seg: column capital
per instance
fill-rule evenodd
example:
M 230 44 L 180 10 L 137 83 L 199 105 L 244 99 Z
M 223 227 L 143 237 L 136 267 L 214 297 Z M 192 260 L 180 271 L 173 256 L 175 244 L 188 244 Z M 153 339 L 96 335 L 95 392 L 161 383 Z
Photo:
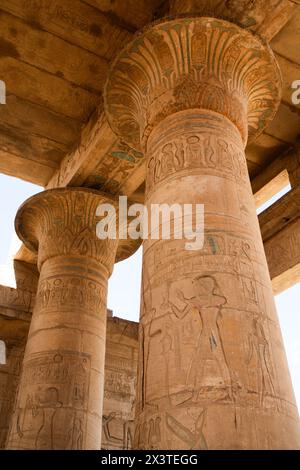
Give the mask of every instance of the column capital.
M 15 226 L 18 236 L 31 251 L 38 253 L 38 265 L 39 269 L 46 260 L 58 256 L 81 256 L 99 261 L 111 272 L 114 263 L 125 259 L 136 251 L 140 242 L 129 239 L 124 240 L 112 239 L 101 240 L 96 236 L 96 223 L 100 220 L 95 213 L 99 204 L 110 204 L 115 207 L 118 220 L 118 198 L 94 190 L 83 188 L 59 188 L 45 191 L 37 194 L 27 200 L 19 209 L 16 216 Z
M 234 123 L 241 133 L 244 143 L 250 138 L 255 138 L 273 118 L 280 102 L 281 90 L 281 78 L 280 71 L 274 56 L 268 44 L 250 32 L 224 20 L 205 17 L 181 17 L 152 24 L 142 32 L 119 54 L 112 66 L 105 88 L 105 109 L 112 128 L 123 140 L 136 149 L 144 148 L 148 137 L 155 126 L 170 114 L 193 108 L 211 110 L 224 115 Z

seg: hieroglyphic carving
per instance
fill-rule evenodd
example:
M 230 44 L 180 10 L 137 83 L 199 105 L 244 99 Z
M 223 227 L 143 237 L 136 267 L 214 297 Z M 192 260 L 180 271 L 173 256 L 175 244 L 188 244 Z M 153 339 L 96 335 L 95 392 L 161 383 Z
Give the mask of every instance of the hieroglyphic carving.
M 300 220 L 299 218 L 279 232 L 275 234 L 265 242 L 265 246 L 266 254 L 271 275 L 271 277 L 275 277 L 299 263 L 300 263 L 300 254 L 299 250 L 300 242 Z
M 43 313 L 46 313 L 56 308 L 63 312 L 65 306 L 68 310 L 73 307 L 84 309 L 87 314 L 99 314 L 100 310 L 106 307 L 106 289 L 94 280 L 73 275 L 73 276 L 66 276 L 42 279 L 40 283 L 36 300 L 36 308 Z
M 148 256 L 148 264 L 147 271 L 156 272 L 156 277 L 154 286 L 161 285 L 167 272 L 173 272 L 176 264 L 177 266 L 177 271 L 179 275 L 185 275 L 190 271 L 197 271 L 204 262 L 209 271 L 217 271 L 219 264 L 219 257 L 222 257 L 223 265 L 227 272 L 238 276 L 240 282 L 239 287 L 239 291 L 244 294 L 244 298 L 253 308 L 257 302 L 257 289 L 254 280 L 255 271 L 254 267 L 261 263 L 261 257 L 264 252 L 258 252 L 251 239 L 247 237 L 243 237 L 231 232 L 206 229 L 204 235 L 204 245 L 200 252 L 196 252 L 184 261 L 179 265 L 176 256 L 176 247 L 178 243 L 175 239 L 164 245 L 160 243 L 155 244 L 149 249 Z M 267 268 L 262 268 L 265 276 L 268 276 Z M 252 281 L 252 288 L 250 288 L 250 281 Z
M 252 361 L 256 361 L 255 368 L 257 372 L 257 386 L 260 406 L 264 406 L 264 401 L 267 395 L 276 396 L 274 384 L 274 373 L 269 345 L 266 336 L 262 322 L 262 316 L 254 313 L 252 321 L 252 329 L 249 333 L 248 339 L 249 341 L 249 350 L 247 360 L 247 364 L 250 365 Z
M 212 136 L 204 131 L 203 134 L 191 135 L 185 138 L 172 139 L 169 143 L 163 146 L 160 152 L 156 153 L 149 158 L 147 168 L 148 172 L 147 185 L 147 190 L 151 191 L 152 187 L 166 178 L 168 178 L 173 174 L 177 176 L 180 171 L 195 169 L 204 169 L 206 174 L 212 168 L 216 175 L 219 170 L 223 177 L 235 178 L 239 182 L 245 182 L 248 178 L 248 174 L 244 162 L 244 156 L 238 144 L 234 140 L 230 141 L 227 135 L 226 140 L 220 136 Z
M 102 449 L 132 449 L 133 445 L 134 425 L 134 411 L 136 388 L 138 337 L 138 324 L 113 317 L 108 319 L 107 326 L 107 335 L 105 365 L 104 399 L 103 408 L 102 433 Z
M 140 165 L 143 159 L 143 154 L 129 147 L 124 142 L 118 142 L 118 144 L 112 147 L 110 151 L 106 154 L 105 159 L 101 160 L 100 162 L 84 182 L 84 186 L 104 191 L 110 194 L 117 194 L 120 188 L 126 181 L 136 167 Z
M 0 365 L 0 449 L 5 448 L 6 439 L 11 418 L 16 394 L 17 388 L 19 382 L 25 346 L 25 339 L 18 341 L 14 338 L 11 340 L 6 340 L 6 363 Z
M 23 386 L 22 395 L 19 399 L 14 415 L 14 419 L 10 436 L 10 445 L 17 448 L 27 448 L 28 442 L 30 443 L 34 440 L 36 449 L 79 449 L 84 448 L 84 433 L 88 401 L 88 394 L 90 375 L 90 357 L 86 354 L 60 350 L 46 353 L 39 353 L 32 355 L 30 360 L 25 362 L 22 379 Z M 65 431 L 69 425 L 69 432 Z
M 154 372 L 155 362 L 149 365 L 149 356 L 153 362 L 153 356 L 162 357 L 161 370 L 156 373 L 157 377 L 163 378 L 167 392 L 166 402 L 176 406 L 190 402 L 196 403 L 204 397 L 208 399 L 213 394 L 214 400 L 232 397 L 232 383 L 218 322 L 222 307 L 226 303 L 226 299 L 220 292 L 217 282 L 213 276 L 207 275 L 197 277 L 186 282 L 176 281 L 169 286 L 167 295 L 160 307 L 159 313 L 153 307 L 151 316 L 147 316 L 147 325 L 142 321 L 141 328 L 142 332 L 141 339 L 143 350 L 143 359 L 142 410 L 148 406 L 160 407 L 158 398 L 148 387 L 148 374 Z M 178 287 L 184 285 L 185 292 Z
M 25 290 L 20 288 L 16 289 L 5 286 L 0 285 L 0 307 L 5 308 L 27 312 L 31 312 L 34 304 L 35 296 L 32 292 L 28 291 L 30 290 Z
M 111 449 L 122 449 L 127 450 L 132 449 L 133 444 L 133 440 L 134 424 L 133 420 L 124 420 L 120 414 L 115 412 L 111 412 L 109 416 L 103 415 L 103 425 L 102 449 L 110 450 Z
M 225 297 L 220 294 L 218 285 L 216 279 L 212 276 L 199 276 L 193 280 L 196 295 L 187 301 L 190 306 L 195 308 L 200 316 L 202 325 L 202 329 L 198 339 L 196 350 L 191 362 L 187 380 L 193 394 L 193 399 L 196 401 L 203 385 L 203 377 L 205 377 L 205 372 L 215 378 L 219 378 L 218 382 L 209 384 L 217 387 L 221 384 L 227 388 L 231 396 L 231 379 L 228 364 L 226 359 L 218 322 L 221 312 L 222 307 L 227 301 Z M 204 380 L 204 386 L 206 385 Z
M 160 415 L 152 415 L 154 416 L 148 420 L 150 421 L 146 421 L 141 425 L 139 425 L 136 429 L 135 439 L 139 449 L 149 449 L 153 450 L 155 449 L 159 449 L 159 445 L 161 444 L 162 434 L 162 419 Z

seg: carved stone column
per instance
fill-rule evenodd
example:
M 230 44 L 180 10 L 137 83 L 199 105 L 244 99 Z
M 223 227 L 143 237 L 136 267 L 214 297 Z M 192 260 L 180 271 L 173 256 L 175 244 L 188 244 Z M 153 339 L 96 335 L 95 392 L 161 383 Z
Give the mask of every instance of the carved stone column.
M 19 209 L 16 220 L 16 231 L 28 248 L 38 252 L 38 265 L 40 272 L 37 296 L 24 357 L 23 369 L 7 447 L 13 449 L 100 449 L 101 441 L 104 363 L 105 351 L 107 282 L 112 271 L 115 260 L 124 258 L 124 246 L 118 244 L 118 239 L 99 240 L 96 235 L 96 209 L 100 203 L 110 203 L 116 206 L 117 202 L 105 195 L 91 190 L 69 188 L 43 192 L 31 198 Z
M 4 341 L 6 353 L 6 362 L 0 365 L 0 449 L 4 449 L 6 444 L 7 435 L 12 415 L 17 388 L 20 378 L 21 368 L 23 361 L 26 342 L 37 288 L 38 278 L 38 272 L 35 266 L 30 264 L 15 260 L 14 265 L 17 289 L 0 285 L 0 340 Z
M 0 363 L 0 449 L 4 449 L 6 442 L 9 425 L 11 419 L 16 392 L 20 377 L 20 373 L 24 355 L 24 351 L 30 322 L 30 315 L 20 311 L 11 309 L 9 313 L 2 310 L 0 304 L 0 340 L 4 342 L 5 346 L 5 363 Z
M 248 139 L 257 136 L 274 116 L 280 99 L 281 80 L 277 64 L 269 47 L 251 33 L 223 20 L 192 17 L 167 20 L 149 27 L 126 47 L 113 64 L 105 91 L 106 111 L 113 129 L 130 145 L 145 152 L 147 160 L 146 203 L 149 210 L 151 204 L 200 203 L 205 204 L 205 240 L 203 250 L 186 251 L 186 240 L 145 240 L 144 247 L 137 416 L 135 444 L 138 448 L 173 449 L 256 449 L 300 448 L 299 422 L 279 325 L 273 299 L 272 290 L 249 180 L 244 150 Z

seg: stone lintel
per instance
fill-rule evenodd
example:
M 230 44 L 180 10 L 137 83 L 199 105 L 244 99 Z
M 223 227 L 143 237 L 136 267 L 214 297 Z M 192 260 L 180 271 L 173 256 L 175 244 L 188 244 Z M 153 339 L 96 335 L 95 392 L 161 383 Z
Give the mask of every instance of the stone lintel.
M 275 295 L 291 287 L 295 284 L 300 281 L 300 214 L 299 210 L 300 204 L 300 186 L 294 188 L 259 215 L 259 221 L 264 244 L 265 251 L 273 287 L 273 291 Z

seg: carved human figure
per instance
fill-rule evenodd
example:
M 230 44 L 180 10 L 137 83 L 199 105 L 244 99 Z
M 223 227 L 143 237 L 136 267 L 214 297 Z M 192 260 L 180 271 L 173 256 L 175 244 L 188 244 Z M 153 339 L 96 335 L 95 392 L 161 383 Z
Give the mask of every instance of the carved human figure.
M 161 440 L 161 432 L 160 428 L 161 424 L 161 418 L 162 417 L 158 416 L 157 417 L 150 419 L 149 428 L 149 435 L 148 440 L 150 449 L 156 449 Z
M 59 400 L 58 391 L 55 387 L 49 387 L 36 396 L 27 396 L 25 408 L 18 410 L 17 423 L 17 433 L 24 444 L 34 438 L 35 445 L 34 448 L 42 450 L 45 449 L 55 449 L 54 434 L 55 416 L 58 408 L 61 408 L 62 404 Z
M 197 401 L 203 387 L 216 387 L 225 386 L 231 397 L 231 378 L 226 358 L 220 331 L 219 321 L 221 317 L 222 306 L 226 303 L 226 298 L 220 294 L 219 287 L 214 277 L 209 276 L 199 276 L 192 281 L 195 288 L 195 297 L 188 300 L 188 304 L 196 309 L 201 319 L 202 328 L 198 338 L 198 342 L 196 350 L 191 362 L 187 379 L 187 383 L 193 392 L 193 400 Z
M 39 429 L 36 435 L 35 448 L 41 450 L 48 449 L 55 450 L 54 435 L 55 418 L 57 411 L 57 409 L 62 407 L 62 403 L 59 399 L 58 390 L 54 387 L 50 387 L 38 398 L 37 407 L 38 408 L 42 409 L 43 415 L 43 424 Z
M 204 162 L 203 159 L 202 148 L 202 144 L 200 140 L 199 136 L 195 135 L 196 136 L 189 136 L 187 139 L 187 158 L 189 162 L 190 165 L 199 166 L 203 166 Z
M 162 171 L 163 176 L 167 175 L 175 170 L 175 157 L 174 153 L 173 144 L 172 143 L 170 144 L 166 144 L 162 149 L 161 159 Z
M 252 320 L 252 329 L 249 334 L 248 339 L 249 343 L 249 347 L 247 361 L 249 365 L 254 361 L 257 372 L 258 388 L 259 402 L 260 406 L 263 406 L 265 397 L 269 395 L 274 398 L 276 394 L 272 376 L 273 376 L 273 370 L 271 356 L 268 342 L 267 340 L 262 322 L 262 315 L 254 312 Z
M 132 449 L 133 443 L 133 434 L 134 422 L 132 421 L 125 421 L 124 425 L 123 426 L 123 449 L 130 450 Z
M 44 426 L 44 411 L 38 408 L 37 404 L 33 396 L 29 395 L 26 397 L 25 408 L 17 410 L 16 431 L 20 439 L 27 440 L 28 434 L 30 438 L 33 432 L 35 438 L 40 428 Z
M 143 382 L 141 404 L 143 408 L 155 410 L 160 409 L 163 403 L 181 404 L 191 398 L 192 393 L 188 389 L 186 381 L 187 373 L 187 362 L 191 351 L 196 348 L 200 320 L 195 308 L 190 305 L 182 289 L 190 283 L 186 280 L 182 283 L 177 281 L 169 285 L 167 291 L 166 296 L 158 307 L 149 308 L 151 304 L 147 304 L 147 320 L 149 320 L 145 325 L 142 319 L 140 331 L 140 340 L 142 347 L 143 373 L 141 374 Z M 155 367 L 155 363 L 149 361 L 154 351 L 158 359 L 161 355 L 162 360 L 160 369 L 156 373 L 163 378 L 164 386 L 166 393 L 163 399 L 158 399 L 149 386 L 148 379 Z M 145 292 L 143 298 L 146 299 Z M 147 302 L 151 302 L 150 297 Z
M 76 417 L 76 412 L 73 421 L 72 426 L 69 432 L 69 436 L 68 443 L 66 448 L 68 449 L 75 450 L 80 450 L 82 449 L 83 439 L 83 435 L 82 422 L 80 418 Z

